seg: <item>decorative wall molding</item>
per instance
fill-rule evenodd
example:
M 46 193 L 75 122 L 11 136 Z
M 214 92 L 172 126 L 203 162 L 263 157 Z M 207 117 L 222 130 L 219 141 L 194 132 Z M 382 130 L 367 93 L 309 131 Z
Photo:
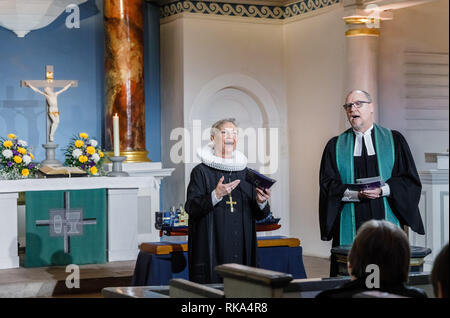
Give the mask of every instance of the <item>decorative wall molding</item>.
M 406 51 L 404 54 L 404 82 L 406 109 L 406 129 L 410 131 L 440 131 L 448 133 L 449 117 L 448 113 L 449 109 L 449 65 L 448 60 L 449 56 L 448 52 L 426 52 Z
M 341 2 L 343 0 L 303 0 L 284 5 L 245 4 L 243 3 L 221 2 L 197 1 L 182 0 L 161 6 L 160 11 L 160 19 L 171 17 L 183 13 L 193 13 L 207 15 L 252 18 L 268 19 L 283 20 L 312 12 Z
M 441 233 L 440 242 L 441 246 L 443 246 L 449 242 L 449 229 L 448 231 L 449 225 L 449 191 L 441 191 L 440 194 L 440 212 L 441 220 L 440 218 L 441 229 Z
M 432 253 L 425 258 L 424 272 L 431 270 L 434 259 L 442 248 L 448 241 L 449 235 L 449 199 L 448 182 L 449 170 L 438 170 L 432 169 L 427 171 L 420 171 L 419 174 L 422 184 L 422 191 L 419 204 L 419 208 L 425 229 L 425 235 L 420 235 L 414 232 L 409 229 L 409 236 L 411 245 L 427 247 L 432 248 Z
M 422 184 L 432 184 L 437 185 L 448 184 L 449 182 L 449 171 L 447 170 L 429 170 L 425 171 L 420 171 L 419 173 Z

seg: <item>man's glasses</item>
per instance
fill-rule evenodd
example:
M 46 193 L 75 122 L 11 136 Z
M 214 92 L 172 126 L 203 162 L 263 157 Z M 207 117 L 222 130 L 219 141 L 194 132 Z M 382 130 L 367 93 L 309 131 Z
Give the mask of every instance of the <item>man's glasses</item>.
M 346 111 L 351 110 L 352 106 L 355 106 L 356 108 L 360 108 L 365 104 L 369 104 L 372 102 L 366 101 L 355 101 L 355 102 L 344 104 L 343 107 Z

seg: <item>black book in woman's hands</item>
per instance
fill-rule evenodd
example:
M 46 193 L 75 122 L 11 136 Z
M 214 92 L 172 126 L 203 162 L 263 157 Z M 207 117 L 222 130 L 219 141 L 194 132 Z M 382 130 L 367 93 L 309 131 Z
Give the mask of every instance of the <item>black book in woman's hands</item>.
M 277 181 L 264 175 L 250 168 L 247 168 L 246 177 L 246 181 L 247 181 L 257 187 L 263 189 L 267 189 L 271 187 L 271 186 Z

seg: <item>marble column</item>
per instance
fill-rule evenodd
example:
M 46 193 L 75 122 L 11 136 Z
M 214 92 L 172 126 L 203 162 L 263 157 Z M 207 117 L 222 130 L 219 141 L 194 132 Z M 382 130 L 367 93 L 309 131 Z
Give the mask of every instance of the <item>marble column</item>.
M 371 96 L 374 103 L 374 118 L 377 123 L 379 117 L 378 106 L 377 102 L 378 98 L 377 77 L 378 68 L 377 64 L 378 56 L 378 45 L 379 29 L 375 26 L 379 26 L 379 21 L 375 21 L 365 18 L 344 18 L 348 28 L 346 32 L 347 66 L 347 81 L 345 94 L 355 89 L 360 89 L 368 92 Z
M 127 156 L 127 162 L 143 162 L 150 161 L 147 157 L 148 152 L 145 147 L 145 98 L 144 73 L 143 0 L 115 0 L 113 1 L 104 1 L 105 50 L 105 147 L 107 152 L 113 152 L 113 143 L 112 118 L 115 113 L 119 114 L 120 148 L 120 156 Z

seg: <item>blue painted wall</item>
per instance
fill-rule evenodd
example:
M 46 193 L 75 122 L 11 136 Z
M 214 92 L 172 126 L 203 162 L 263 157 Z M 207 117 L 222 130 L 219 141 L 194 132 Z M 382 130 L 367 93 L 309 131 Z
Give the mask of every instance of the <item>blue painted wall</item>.
M 145 66 L 146 98 L 146 147 L 149 152 L 149 157 L 153 162 L 161 162 L 161 117 L 160 94 L 160 26 L 159 19 L 160 13 L 159 8 L 156 4 L 147 3 L 144 17 L 145 29 L 146 30 L 144 48 L 145 54 L 145 58 L 144 62 Z
M 66 146 L 73 135 L 79 132 L 85 132 L 102 142 L 104 90 L 104 41 L 102 8 L 97 7 L 94 0 L 90 0 L 80 6 L 80 29 L 68 29 L 64 23 L 69 14 L 65 12 L 51 24 L 43 29 L 32 31 L 23 38 L 18 38 L 13 32 L 0 27 L 0 136 L 5 137 L 9 133 L 14 133 L 24 140 L 32 147 L 37 161 L 43 160 L 45 155 L 41 145 L 45 143 L 46 107 L 45 98 L 29 89 L 20 87 L 20 80 L 36 80 L 45 78 L 45 65 L 53 65 L 55 79 L 68 80 L 78 80 L 78 87 L 70 89 L 58 96 L 58 104 L 60 111 L 60 124 L 55 135 L 55 142 L 60 145 L 56 155 L 58 160 L 65 161 L 61 149 Z M 144 16 L 146 25 L 145 40 L 146 57 L 145 62 L 146 98 L 146 143 L 151 161 L 161 161 L 160 109 L 159 88 L 159 7 L 145 3 Z

